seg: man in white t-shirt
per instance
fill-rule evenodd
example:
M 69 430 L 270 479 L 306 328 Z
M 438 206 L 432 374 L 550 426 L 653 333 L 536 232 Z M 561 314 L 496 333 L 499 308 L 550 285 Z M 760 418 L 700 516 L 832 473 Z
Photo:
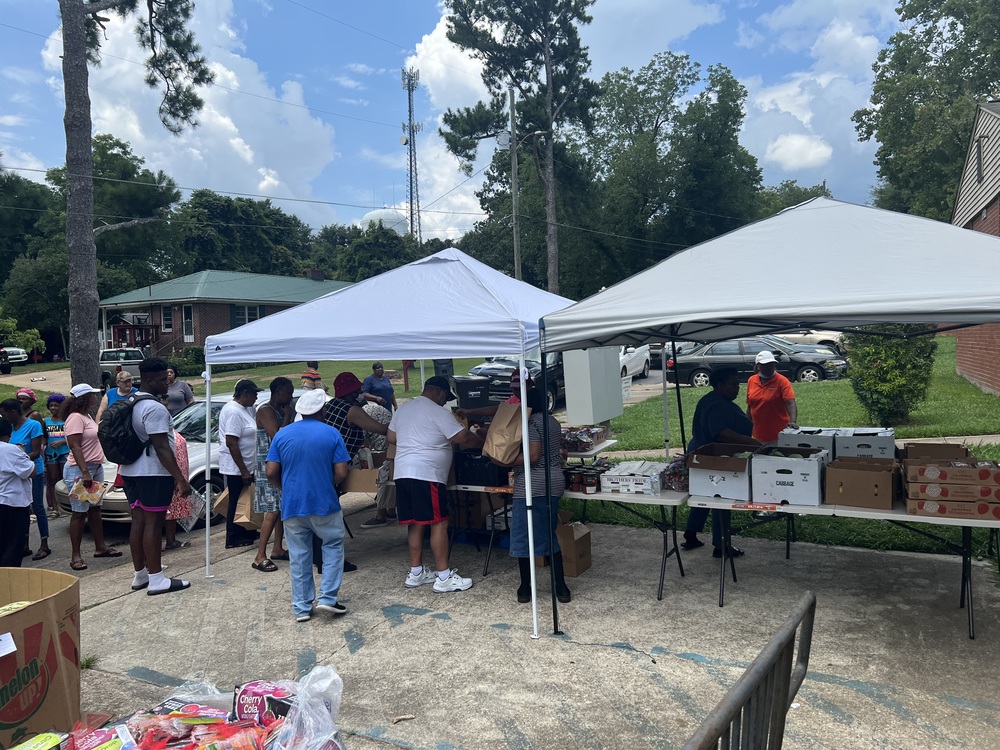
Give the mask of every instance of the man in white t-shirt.
M 455 399 L 447 379 L 439 375 L 428 379 L 420 396 L 402 405 L 393 414 L 387 436 L 388 442 L 397 444 L 394 472 L 398 522 L 408 526 L 410 570 L 404 584 L 409 589 L 432 583 L 434 592 L 464 591 L 472 586 L 472 580 L 461 576 L 448 565 L 448 498 L 446 484 L 453 457 L 452 442 L 464 447 L 482 447 L 483 439 L 462 426 L 444 407 L 447 402 Z M 430 526 L 430 544 L 437 571 L 425 570 L 422 561 L 424 526 Z
M 191 485 L 177 464 L 175 453 L 175 437 L 172 420 L 166 407 L 161 401 L 168 392 L 167 363 L 159 358 L 144 359 L 139 366 L 142 388 L 135 396 L 154 396 L 136 401 L 132 409 L 132 426 L 139 439 L 149 445 L 135 462 L 121 465 L 119 471 L 124 480 L 124 490 L 133 514 L 129 542 L 134 569 L 133 590 L 147 589 L 148 596 L 183 590 L 191 586 L 188 581 L 163 576 L 161 562 L 161 540 L 165 517 L 175 490 L 183 497 L 191 494 Z
M 260 532 L 249 531 L 234 523 L 239 498 L 245 487 L 255 483 L 254 470 L 256 466 L 256 410 L 254 404 L 261 389 L 251 379 L 239 379 L 234 388 L 233 399 L 223 405 L 219 417 L 219 471 L 223 475 L 229 494 L 226 525 L 226 549 L 256 544 Z

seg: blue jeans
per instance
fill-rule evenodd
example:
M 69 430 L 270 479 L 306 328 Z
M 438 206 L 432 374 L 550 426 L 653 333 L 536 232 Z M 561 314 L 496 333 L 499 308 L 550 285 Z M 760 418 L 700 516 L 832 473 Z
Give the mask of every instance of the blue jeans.
M 295 616 L 311 612 L 316 593 L 312 567 L 313 562 L 312 539 L 314 535 L 321 540 L 323 563 L 318 603 L 331 606 L 337 603 L 343 575 L 345 529 L 342 511 L 326 516 L 298 516 L 283 519 L 285 540 L 289 554 L 289 564 L 292 589 L 292 606 Z
M 68 490 L 72 490 L 75 483 L 82 475 L 82 471 L 78 465 L 69 465 L 68 463 L 64 465 L 63 473 L 64 483 Z M 103 502 L 93 505 L 89 502 L 81 501 L 70 498 L 71 510 L 78 513 L 88 513 L 91 507 L 101 507 Z M 92 479 L 97 482 L 104 482 L 104 469 L 103 464 L 97 463 L 88 463 L 87 467 Z
M 38 473 L 33 476 L 32 481 L 32 509 L 36 518 L 40 539 L 44 540 L 48 538 L 49 533 L 47 511 L 44 501 L 45 479 L 44 473 Z

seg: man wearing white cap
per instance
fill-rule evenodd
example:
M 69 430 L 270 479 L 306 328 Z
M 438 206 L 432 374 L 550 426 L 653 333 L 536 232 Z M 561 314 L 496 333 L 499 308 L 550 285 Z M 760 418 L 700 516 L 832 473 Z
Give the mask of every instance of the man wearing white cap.
M 272 440 L 267 457 L 266 471 L 268 482 L 282 491 L 281 514 L 288 551 L 292 590 L 292 608 L 298 622 L 309 621 L 314 610 L 330 615 L 344 615 L 348 610 L 337 601 L 343 574 L 345 525 L 336 486 L 347 479 L 350 457 L 339 431 L 321 421 L 327 398 L 325 391 L 317 389 L 301 395 L 294 409 L 303 418 L 279 430 Z M 317 597 L 312 572 L 312 540 L 315 535 L 322 542 L 322 559 L 321 588 L 315 609 L 312 601 Z
M 755 358 L 756 372 L 749 378 L 747 392 L 747 415 L 753 423 L 753 438 L 763 443 L 776 441 L 779 433 L 787 427 L 797 428 L 797 408 L 794 391 L 788 378 L 777 372 L 777 360 L 772 352 L 766 350 L 758 353 Z

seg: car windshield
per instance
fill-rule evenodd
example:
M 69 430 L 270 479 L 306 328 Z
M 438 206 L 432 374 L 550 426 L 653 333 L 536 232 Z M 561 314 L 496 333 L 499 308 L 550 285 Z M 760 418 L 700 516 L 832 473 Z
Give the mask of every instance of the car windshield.
M 188 441 L 205 443 L 205 401 L 199 401 L 189 406 L 176 415 L 173 419 L 175 429 Z M 218 419 L 222 404 L 213 402 L 212 415 L 212 443 L 218 440 Z

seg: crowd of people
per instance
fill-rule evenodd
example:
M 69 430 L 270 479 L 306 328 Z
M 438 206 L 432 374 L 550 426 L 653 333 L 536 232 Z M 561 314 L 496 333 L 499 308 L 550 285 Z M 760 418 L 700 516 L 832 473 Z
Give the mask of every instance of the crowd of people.
M 308 362 L 300 380 L 303 391 L 296 401 L 293 381 L 281 376 L 270 382 L 268 400 L 257 407 L 263 389 L 250 379 L 240 379 L 219 414 L 219 467 L 227 492 L 225 548 L 257 546 L 251 568 L 264 574 L 280 570 L 275 560 L 289 563 L 294 617 L 302 623 L 318 613 L 336 616 L 347 611 L 338 598 L 343 574 L 355 568 L 344 556 L 345 525 L 338 489 L 364 448 L 379 452 L 396 445 L 394 482 L 378 487 L 375 516 L 361 528 L 388 526 L 391 520 L 407 528 L 409 568 L 401 582 L 406 589 L 428 585 L 438 593 L 465 591 L 474 583 L 452 567 L 449 562 L 447 481 L 454 447 L 481 449 L 487 430 L 463 426 L 444 406 L 455 397 L 446 378 L 435 376 L 425 381 L 421 394 L 400 406 L 380 361 L 363 381 L 349 371 L 335 376 L 331 396 L 315 362 Z M 90 527 L 96 559 L 123 555 L 104 541 L 99 494 L 104 482 L 105 449 L 109 433 L 98 432 L 102 419 L 111 424 L 121 411 L 140 449 L 132 459 L 119 464 L 119 478 L 132 513 L 129 547 L 133 567 L 132 590 L 154 595 L 183 591 L 190 582 L 164 576 L 161 552 L 189 544 L 176 538 L 177 521 L 192 515 L 186 441 L 173 427 L 172 417 L 195 400 L 189 385 L 178 379 L 176 369 L 161 359 L 149 358 L 140 363 L 141 389 L 134 388 L 132 375 L 122 371 L 106 394 L 86 383 L 73 386 L 68 395 L 52 394 L 47 401 L 48 418 L 34 411 L 35 393 L 24 388 L 0 407 L 0 561 L 18 567 L 26 554 L 39 561 L 50 555 L 47 521 L 60 515 L 54 485 L 62 478 L 70 494 L 70 568 L 79 572 L 89 567 L 82 551 L 85 525 Z M 553 467 L 552 498 L 533 491 L 536 551 L 552 563 L 560 601 L 570 601 L 557 540 L 550 549 L 547 523 L 556 524 L 561 480 L 558 424 L 546 413 L 544 396 L 528 379 L 528 405 L 534 412 L 528 422 L 532 487 L 544 487 L 543 421 L 548 419 Z M 530 585 L 523 455 L 515 460 L 511 555 L 519 559 L 518 602 L 530 600 Z M 240 496 L 253 491 L 253 511 L 262 518 L 260 531 L 248 531 L 235 522 Z M 37 552 L 28 548 L 29 514 L 34 513 L 40 540 Z M 424 537 L 429 534 L 432 565 L 424 565 Z M 518 403 L 520 378 L 512 377 L 512 403 Z M 320 572 L 318 596 L 311 566 Z

